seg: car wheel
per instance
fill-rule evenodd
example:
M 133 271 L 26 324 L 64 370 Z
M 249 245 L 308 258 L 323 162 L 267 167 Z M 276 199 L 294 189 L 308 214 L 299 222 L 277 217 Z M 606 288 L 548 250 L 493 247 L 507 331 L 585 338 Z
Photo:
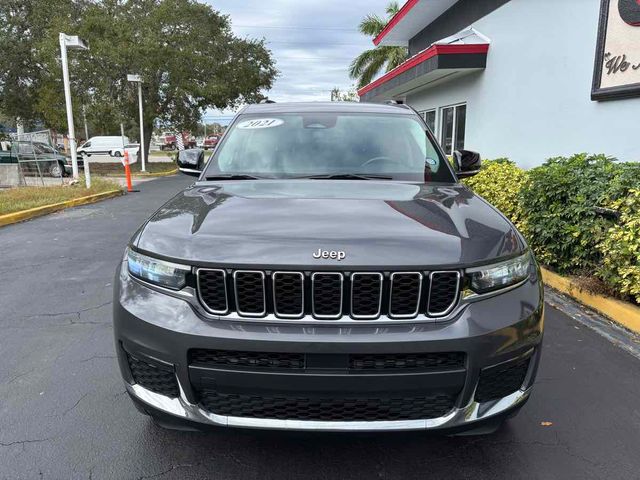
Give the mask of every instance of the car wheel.
M 64 168 L 58 163 L 54 163 L 56 164 L 51 165 L 49 169 L 49 172 L 52 177 L 54 177 L 58 178 L 63 176 L 64 174 Z
M 122 156 L 121 152 L 119 151 L 115 151 L 113 155 L 114 156 L 118 158 Z

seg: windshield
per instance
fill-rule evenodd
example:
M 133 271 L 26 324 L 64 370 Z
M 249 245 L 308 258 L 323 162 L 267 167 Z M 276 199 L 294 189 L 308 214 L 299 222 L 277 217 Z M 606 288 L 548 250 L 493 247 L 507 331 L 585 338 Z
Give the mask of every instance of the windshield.
M 209 164 L 204 176 L 229 175 L 249 175 L 258 177 L 277 178 L 342 175 L 377 176 L 387 179 L 423 182 L 455 182 L 454 178 L 445 160 L 439 153 L 425 127 L 418 119 L 408 115 L 376 114 L 309 113 L 305 114 L 288 114 L 242 115 L 228 131 Z
M 53 154 L 57 152 L 51 147 L 45 144 L 39 143 L 35 144 L 34 142 L 34 148 L 37 154 L 38 153 L 48 153 Z

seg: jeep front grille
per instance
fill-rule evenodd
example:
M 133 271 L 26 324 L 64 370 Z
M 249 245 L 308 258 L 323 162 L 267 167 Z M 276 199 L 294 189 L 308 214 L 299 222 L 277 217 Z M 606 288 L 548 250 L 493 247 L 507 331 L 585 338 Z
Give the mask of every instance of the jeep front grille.
M 197 289 L 200 301 L 209 313 L 220 315 L 234 314 L 241 317 L 260 318 L 270 315 L 283 319 L 300 319 L 306 316 L 322 320 L 338 320 L 346 316 L 362 321 L 375 320 L 383 316 L 393 319 L 411 319 L 423 315 L 427 317 L 442 317 L 448 315 L 458 303 L 461 277 L 459 271 L 411 272 L 316 272 L 208 269 L 197 269 Z

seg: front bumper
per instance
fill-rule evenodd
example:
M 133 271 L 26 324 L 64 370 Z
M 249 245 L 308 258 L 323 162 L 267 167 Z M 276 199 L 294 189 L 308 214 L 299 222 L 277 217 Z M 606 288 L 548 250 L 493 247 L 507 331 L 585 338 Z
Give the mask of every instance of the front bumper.
M 527 401 L 531 392 L 531 387 L 519 390 L 499 400 L 484 404 L 473 401 L 464 408 L 456 408 L 443 417 L 415 420 L 379 421 L 323 421 L 284 419 L 253 418 L 218 415 L 189 402 L 183 391 L 179 398 L 172 398 L 153 392 L 138 385 L 126 384 L 127 391 L 132 398 L 142 403 L 142 408 L 149 407 L 153 411 L 168 415 L 189 423 L 215 426 L 283 430 L 316 431 L 334 432 L 341 431 L 350 432 L 430 430 L 450 431 L 462 431 L 473 428 L 497 418 L 501 418 L 518 409 Z
M 175 421 L 193 426 L 219 426 L 322 431 L 371 431 L 418 430 L 456 431 L 473 428 L 503 417 L 522 406 L 530 395 L 538 365 L 543 331 L 543 305 L 541 285 L 538 278 L 501 295 L 468 304 L 454 319 L 444 322 L 425 322 L 412 324 L 347 326 L 252 323 L 238 321 L 202 319 L 186 301 L 160 293 L 138 282 L 118 269 L 114 294 L 114 330 L 119 363 L 128 393 L 146 411 L 155 415 L 162 414 Z M 412 396 L 417 392 L 444 388 L 455 393 L 455 402 L 446 413 L 428 418 L 392 420 L 326 420 L 262 417 L 222 414 L 204 406 L 201 398 L 202 388 L 252 395 L 366 397 L 384 395 L 393 397 Z M 214 349 L 228 351 L 269 352 L 297 352 L 315 356 L 336 357 L 354 354 L 388 354 L 434 352 L 463 352 L 465 357 L 464 369 L 444 372 L 350 372 L 326 369 L 300 372 L 272 371 L 249 368 L 220 367 L 205 369 L 190 364 L 190 349 Z M 475 399 L 481 373 L 501 365 L 507 365 L 529 358 L 522 384 L 502 397 L 480 402 Z M 171 369 L 177 381 L 178 393 L 173 396 L 161 394 L 136 382 L 129 367 L 130 356 Z

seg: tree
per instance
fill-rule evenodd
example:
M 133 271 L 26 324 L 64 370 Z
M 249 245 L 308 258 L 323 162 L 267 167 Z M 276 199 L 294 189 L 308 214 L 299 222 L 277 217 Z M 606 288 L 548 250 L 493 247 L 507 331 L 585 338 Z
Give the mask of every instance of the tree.
M 406 60 L 407 56 L 407 48 L 399 46 L 377 46 L 374 48 L 363 52 L 357 57 L 352 62 L 349 69 L 349 74 L 351 78 L 356 80 L 359 89 L 370 83 L 378 74 L 383 69 L 387 72 L 398 66 Z M 361 22 L 359 26 L 359 31 L 363 34 L 374 38 L 380 34 L 388 22 L 377 15 L 373 14 L 368 14 Z M 386 12 L 390 20 L 399 10 L 397 1 L 391 1 L 386 8 Z
M 177 130 L 194 130 L 204 110 L 232 108 L 242 103 L 262 99 L 261 91 L 270 88 L 277 73 L 271 54 L 262 41 L 240 39 L 231 32 L 229 18 L 215 11 L 208 5 L 188 0 L 0 0 L 0 2 L 27 3 L 33 11 L 49 7 L 47 22 L 40 22 L 37 15 L 26 16 L 28 25 L 22 31 L 29 31 L 37 25 L 44 30 L 31 42 L 32 50 L 23 49 L 24 61 L 37 64 L 26 80 L 32 118 L 40 118 L 54 128 L 65 127 L 64 100 L 59 59 L 58 32 L 78 35 L 88 41 L 91 50 L 69 54 L 75 117 L 81 119 L 80 109 L 85 105 L 89 122 L 112 128 L 124 120 L 138 119 L 137 88 L 126 80 L 126 74 L 139 73 L 143 80 L 145 143 L 147 153 L 154 125 L 169 126 Z M 6 100 L 10 97 L 11 81 L 3 83 L 0 76 L 0 109 L 12 115 L 17 113 Z M 16 30 L 10 26 L 0 30 L 0 45 L 10 45 Z M 14 15 L 9 20 L 16 23 Z
M 78 17 L 81 2 L 66 0 L 0 0 L 0 110 L 13 119 L 20 118 L 29 124 L 42 118 L 37 109 L 39 93 L 46 75 L 39 50 L 40 46 L 50 33 L 48 29 L 50 18 L 54 15 L 71 18 Z M 51 41 L 57 42 L 57 31 Z M 55 71 L 60 76 L 59 68 Z
M 359 98 L 356 90 L 352 87 L 347 91 L 343 91 L 338 87 L 334 87 L 331 91 L 331 101 L 359 102 Z

